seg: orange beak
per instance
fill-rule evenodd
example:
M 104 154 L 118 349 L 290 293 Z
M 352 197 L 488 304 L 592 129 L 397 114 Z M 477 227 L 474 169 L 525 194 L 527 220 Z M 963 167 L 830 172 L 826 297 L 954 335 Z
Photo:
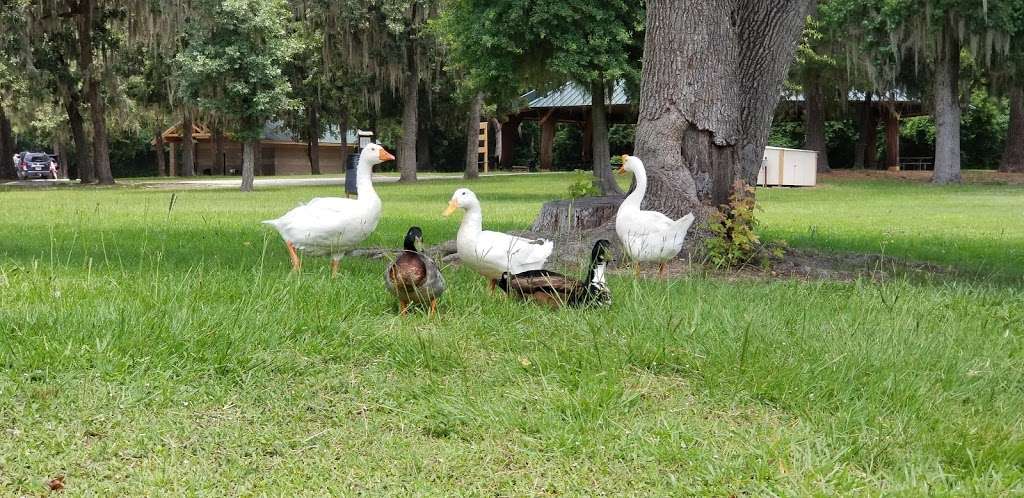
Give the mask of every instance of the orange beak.
M 385 161 L 394 160 L 396 156 L 394 156 L 386 150 L 382 148 L 381 148 L 379 153 L 379 157 L 380 161 L 384 162 Z
M 450 200 L 447 208 L 443 211 L 442 216 L 446 217 L 450 216 L 454 211 L 458 209 L 458 205 L 455 200 Z
M 622 162 L 621 167 L 617 170 L 618 174 L 623 175 L 626 173 L 625 167 L 626 163 L 627 162 L 629 157 L 626 153 L 621 156 Z

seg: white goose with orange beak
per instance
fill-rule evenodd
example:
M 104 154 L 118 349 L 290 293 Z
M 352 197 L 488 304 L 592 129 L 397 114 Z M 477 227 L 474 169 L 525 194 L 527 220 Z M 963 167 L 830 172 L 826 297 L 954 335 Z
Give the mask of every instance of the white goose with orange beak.
M 381 200 L 375 191 L 371 179 L 373 166 L 396 158 L 380 145 L 371 143 L 362 150 L 356 171 L 357 179 L 357 198 L 351 199 L 334 197 L 316 198 L 291 210 L 277 219 L 262 221 L 277 230 L 284 240 L 290 254 L 293 272 L 301 269 L 301 260 L 298 253 L 316 256 L 331 256 L 332 276 L 336 274 L 342 257 L 368 237 L 377 226 L 382 210 Z
M 694 220 L 694 215 L 690 213 L 675 221 L 661 212 L 640 209 L 647 189 L 647 177 L 643 162 L 636 156 L 623 155 L 620 173 L 633 172 L 636 184 L 634 190 L 620 205 L 616 217 L 616 232 L 622 243 L 627 256 L 637 262 L 660 262 L 659 274 L 664 274 L 666 262 L 680 253 L 688 231 Z

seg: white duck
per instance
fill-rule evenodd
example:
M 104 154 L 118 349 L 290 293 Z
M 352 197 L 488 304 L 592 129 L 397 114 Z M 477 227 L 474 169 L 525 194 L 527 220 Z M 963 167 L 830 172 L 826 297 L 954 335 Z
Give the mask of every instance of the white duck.
M 497 232 L 482 230 L 482 217 L 480 204 L 475 194 L 468 189 L 462 188 L 455 191 L 443 215 L 447 217 L 460 208 L 465 211 L 457 237 L 456 244 L 458 256 L 462 262 L 488 279 L 492 290 L 503 273 L 517 274 L 525 271 L 542 269 L 554 246 L 552 242 L 544 239 L 528 239 Z
M 660 262 L 659 274 L 664 275 L 666 262 L 677 255 L 681 250 L 687 233 L 694 220 L 692 212 L 677 220 L 673 220 L 664 214 L 656 211 L 641 210 L 641 205 L 646 193 L 647 177 L 643 163 L 638 157 L 623 155 L 620 173 L 628 171 L 633 173 L 635 178 L 635 190 L 621 203 L 616 216 L 616 232 L 622 242 L 626 255 L 637 262 Z
M 373 165 L 396 158 L 378 144 L 371 143 L 361 151 L 357 168 L 357 198 L 353 199 L 332 197 L 316 198 L 291 210 L 279 218 L 262 222 L 274 227 L 284 239 L 290 255 L 293 271 L 301 270 L 301 261 L 296 251 L 315 256 L 331 255 L 332 276 L 336 275 L 342 256 L 367 238 L 374 230 L 380 218 L 382 205 L 380 199 L 374 189 L 371 178 Z

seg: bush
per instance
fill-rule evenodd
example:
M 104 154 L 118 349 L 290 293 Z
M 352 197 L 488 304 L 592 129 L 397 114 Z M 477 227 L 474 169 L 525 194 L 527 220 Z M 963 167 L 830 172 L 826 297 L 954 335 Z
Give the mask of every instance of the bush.
M 762 243 L 755 230 L 758 224 L 755 213 L 760 208 L 756 202 L 754 188 L 741 180 L 737 180 L 734 184 L 729 203 L 721 206 L 711 216 L 707 226 L 712 235 L 705 240 L 705 247 L 708 261 L 718 269 L 742 267 L 753 264 L 763 267 L 770 267 L 773 258 L 781 258 L 784 252 L 784 245 L 780 240 L 767 245 Z

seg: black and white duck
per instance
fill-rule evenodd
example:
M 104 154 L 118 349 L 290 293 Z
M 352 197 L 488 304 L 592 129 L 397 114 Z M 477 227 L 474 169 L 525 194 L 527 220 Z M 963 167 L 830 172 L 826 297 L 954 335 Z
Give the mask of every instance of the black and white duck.
M 498 283 L 498 287 L 510 295 L 525 300 L 531 300 L 554 307 L 568 306 L 573 307 L 606 306 L 611 304 L 611 292 L 607 285 L 605 275 L 607 263 L 613 259 L 610 242 L 602 239 L 596 242 L 592 251 L 589 268 L 586 278 L 582 281 L 548 270 L 530 270 L 516 274 L 504 273 Z

